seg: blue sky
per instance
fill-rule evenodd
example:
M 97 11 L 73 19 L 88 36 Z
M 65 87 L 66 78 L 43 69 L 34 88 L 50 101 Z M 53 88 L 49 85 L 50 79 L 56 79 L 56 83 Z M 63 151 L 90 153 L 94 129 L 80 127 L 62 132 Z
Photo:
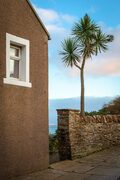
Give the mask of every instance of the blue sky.
M 100 25 L 104 32 L 109 34 L 113 34 L 115 38 L 114 42 L 109 45 L 109 50 L 105 53 L 100 54 L 96 57 L 93 57 L 92 60 L 88 60 L 86 64 L 85 71 L 85 96 L 96 96 L 100 97 L 107 96 L 115 96 L 120 95 L 120 17 L 120 0 L 114 0 L 116 1 L 110 0 L 75 0 L 77 1 L 69 0 L 30 0 L 48 30 L 51 36 L 51 41 L 49 41 L 49 99 L 76 97 L 80 96 L 80 84 L 79 73 L 76 68 L 70 69 L 72 68 L 66 68 L 62 62 L 59 52 L 61 49 L 61 41 L 65 38 L 69 36 L 72 28 L 75 22 L 77 21 L 87 13 L 89 14 L 94 21 Z

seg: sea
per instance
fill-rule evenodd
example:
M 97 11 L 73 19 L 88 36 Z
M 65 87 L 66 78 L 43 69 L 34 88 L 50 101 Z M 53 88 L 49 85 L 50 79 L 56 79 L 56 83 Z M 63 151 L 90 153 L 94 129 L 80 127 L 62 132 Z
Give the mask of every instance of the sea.
M 55 134 L 57 129 L 57 125 L 49 125 L 49 134 Z

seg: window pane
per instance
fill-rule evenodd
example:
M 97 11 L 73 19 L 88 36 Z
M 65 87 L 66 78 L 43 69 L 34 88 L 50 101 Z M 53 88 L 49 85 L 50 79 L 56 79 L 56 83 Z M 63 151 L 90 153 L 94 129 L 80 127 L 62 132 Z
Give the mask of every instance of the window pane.
M 10 77 L 17 78 L 19 78 L 19 61 L 10 59 Z
M 15 57 L 19 57 L 19 55 L 20 51 L 19 53 L 20 50 L 16 48 L 12 47 L 10 47 L 10 56 Z

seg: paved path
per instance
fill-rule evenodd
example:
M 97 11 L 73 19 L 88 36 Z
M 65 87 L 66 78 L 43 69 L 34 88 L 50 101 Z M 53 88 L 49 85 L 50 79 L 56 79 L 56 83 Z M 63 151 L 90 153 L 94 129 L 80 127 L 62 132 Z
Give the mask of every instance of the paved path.
M 72 161 L 68 160 L 52 164 L 49 169 L 45 170 L 41 172 L 34 173 L 27 176 L 15 178 L 11 180 L 120 180 L 120 147 L 115 147 L 110 149 L 109 149 L 96 153 L 93 154 L 83 158 Z

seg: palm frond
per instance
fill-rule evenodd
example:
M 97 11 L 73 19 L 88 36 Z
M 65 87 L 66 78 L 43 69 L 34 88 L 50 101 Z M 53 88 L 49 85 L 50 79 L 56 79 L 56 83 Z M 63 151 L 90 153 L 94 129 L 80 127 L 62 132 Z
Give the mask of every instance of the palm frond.
M 60 53 L 61 56 L 62 54 L 62 59 L 66 66 L 71 66 L 72 68 L 74 64 L 75 66 L 75 64 L 80 62 L 80 57 L 78 53 L 78 45 L 75 39 L 69 38 L 67 39 L 65 39 L 62 43 L 62 49 L 63 49 Z
M 79 21 L 79 22 L 74 24 L 74 26 L 72 30 L 72 35 L 74 35 L 78 40 L 83 42 L 84 40 L 84 42 L 91 41 L 93 33 L 98 31 L 99 28 L 98 27 L 94 22 L 94 20 L 93 22 L 87 14 Z
M 99 28 L 99 31 L 95 34 L 94 38 L 94 42 L 93 45 L 94 43 L 93 49 L 94 47 L 95 55 L 96 55 L 100 52 L 101 54 L 102 50 L 104 53 L 107 49 L 108 51 L 108 43 L 113 41 L 114 37 L 111 35 L 107 35 L 103 33 L 102 32 Z

